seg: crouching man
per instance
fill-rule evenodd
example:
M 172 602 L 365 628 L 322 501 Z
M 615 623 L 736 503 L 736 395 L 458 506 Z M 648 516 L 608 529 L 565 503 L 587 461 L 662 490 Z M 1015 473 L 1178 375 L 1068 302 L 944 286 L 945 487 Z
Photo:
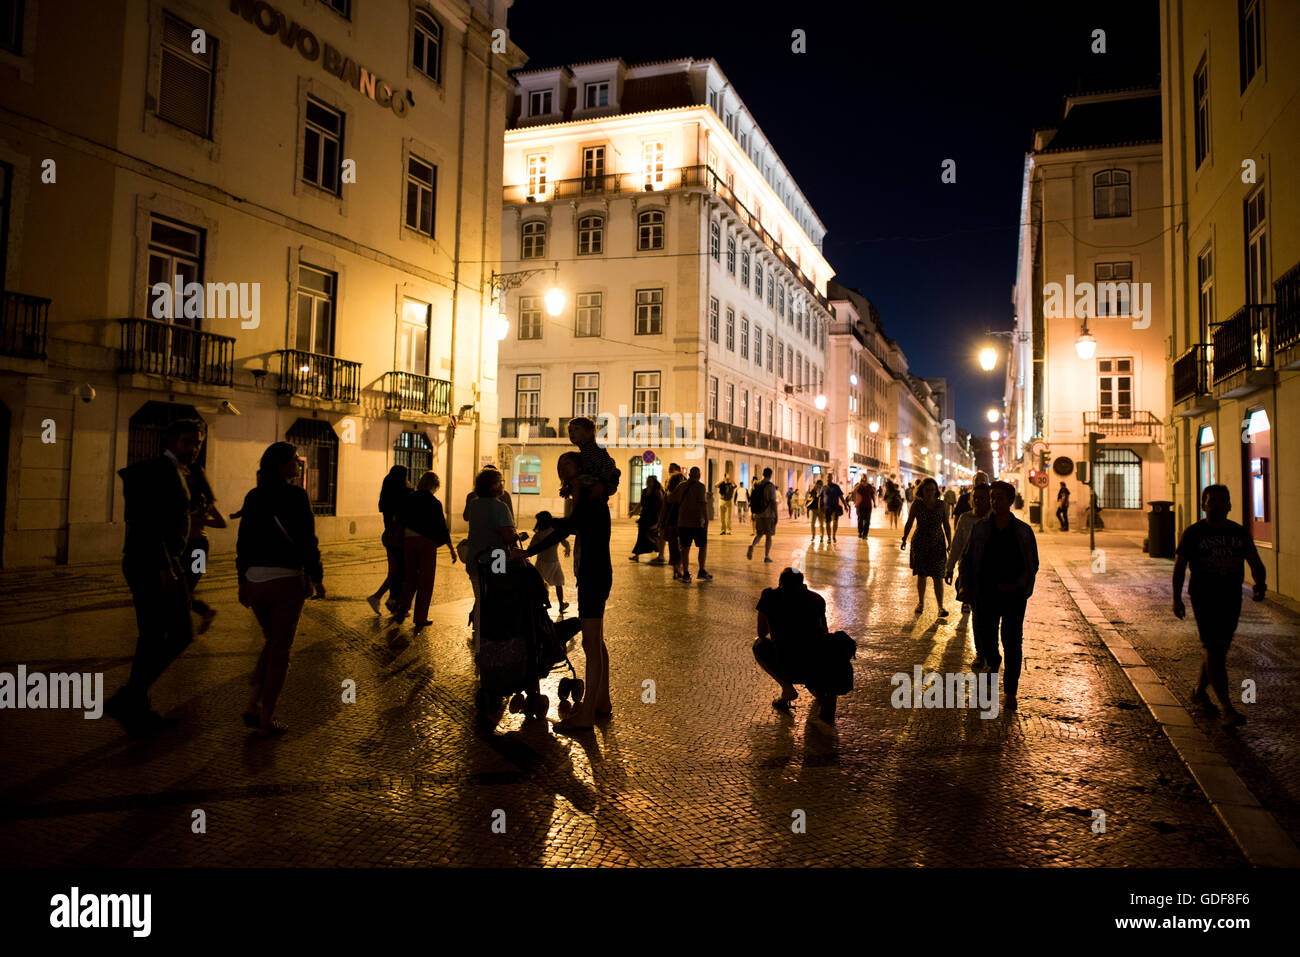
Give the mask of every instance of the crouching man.
M 825 600 L 807 587 L 801 572 L 787 567 L 780 575 L 778 587 L 763 590 L 757 605 L 757 638 L 752 646 L 756 661 L 780 686 L 780 696 L 772 702 L 774 708 L 788 712 L 799 695 L 794 685 L 803 683 L 818 704 L 818 717 L 828 723 L 835 723 L 837 698 L 852 689 L 853 673 L 849 659 L 855 655 L 856 643 L 844 632 L 828 633 Z

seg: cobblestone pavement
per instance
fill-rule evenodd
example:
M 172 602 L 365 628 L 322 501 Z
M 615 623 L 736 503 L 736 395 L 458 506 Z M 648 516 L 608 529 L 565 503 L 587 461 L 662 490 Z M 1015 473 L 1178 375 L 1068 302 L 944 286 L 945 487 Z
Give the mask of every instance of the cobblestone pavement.
M 1198 677 L 1202 652 L 1189 604 L 1187 618 L 1181 622 L 1172 614 L 1172 559 L 1150 559 L 1140 548 L 1140 535 L 1134 541 L 1119 535 L 1098 534 L 1099 562 L 1092 559 L 1086 534 L 1064 534 L 1050 532 L 1044 542 L 1046 551 L 1072 573 L 1088 595 L 1142 655 L 1266 809 L 1270 810 L 1294 841 L 1300 842 L 1300 749 L 1295 745 L 1300 723 L 1300 642 L 1300 610 L 1293 602 L 1270 595 L 1266 602 L 1243 601 L 1241 620 L 1227 660 L 1230 682 L 1239 692 L 1244 678 L 1256 682 L 1257 703 L 1237 705 L 1250 717 L 1247 726 L 1229 732 L 1220 726 L 1217 715 L 1194 708 L 1189 697 Z
M 635 535 L 629 523 L 614 527 L 615 583 L 606 618 L 616 716 L 601 730 L 573 739 L 507 713 L 493 733 L 477 732 L 472 711 L 473 671 L 465 640 L 470 591 L 460 567 L 440 566 L 430 629 L 401 649 L 362 600 L 383 576 L 380 548 L 357 544 L 327 549 L 327 599 L 307 605 L 278 717 L 292 730 L 276 741 L 251 740 L 239 720 L 259 639 L 250 613 L 236 604 L 231 557 L 218 555 L 199 592 L 220 611 L 215 623 L 156 685 L 155 706 L 183 722 L 149 742 L 130 742 L 111 719 L 88 721 L 68 711 L 0 711 L 0 861 L 24 865 L 409 865 L 1244 866 L 1243 857 L 1049 567 L 1029 605 L 1020 711 L 984 721 L 975 711 L 892 709 L 890 675 L 913 670 L 960 671 L 972 655 L 967 618 L 936 619 L 932 595 L 924 615 L 914 617 L 915 589 L 895 531 L 874 529 L 869 543 L 856 540 L 851 527 L 834 547 L 809 548 L 806 524 L 782 522 L 769 564 L 745 561 L 746 534 L 710 538 L 711 583 L 676 584 L 667 570 L 623 561 Z M 104 671 L 108 694 L 123 682 L 135 635 L 128 597 L 115 566 L 0 574 L 1 670 Z M 833 624 L 859 639 L 855 690 L 842 701 L 836 730 L 810 717 L 806 692 L 790 717 L 769 707 L 777 688 L 751 658 L 755 600 L 802 547 L 811 586 L 827 597 Z M 342 703 L 341 682 L 357 681 L 357 704 Z M 656 682 L 656 703 L 642 703 L 643 680 Z M 1092 832 L 1093 809 L 1105 811 L 1105 833 Z M 195 810 L 206 814 L 206 833 L 192 833 Z M 504 812 L 505 834 L 492 830 L 497 810 Z M 793 832 L 798 810 L 804 813 L 807 833 Z

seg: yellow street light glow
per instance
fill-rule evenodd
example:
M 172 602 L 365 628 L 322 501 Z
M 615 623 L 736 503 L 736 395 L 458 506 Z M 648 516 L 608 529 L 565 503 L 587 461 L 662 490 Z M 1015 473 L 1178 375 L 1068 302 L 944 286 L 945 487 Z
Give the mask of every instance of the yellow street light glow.
M 928 448 L 924 446 L 920 448 L 920 453 L 924 455 L 929 453 L 928 452 Z
M 880 427 L 879 423 L 876 421 L 871 421 L 868 425 L 869 431 L 874 434 L 878 432 Z
M 563 312 L 565 305 L 565 297 L 562 291 L 557 288 L 553 288 L 545 294 L 544 299 L 547 312 L 551 316 L 558 316 Z
M 981 367 L 986 371 L 990 371 L 994 369 L 997 363 L 997 351 L 991 347 L 984 347 L 979 354 L 979 362 Z
M 850 377 L 850 384 L 856 386 L 858 383 L 858 378 L 855 373 L 851 373 L 849 379 Z
M 510 328 L 509 321 L 504 315 L 498 315 L 495 321 L 496 327 L 496 332 L 498 340 L 504 340 L 508 337 Z
M 902 442 L 905 447 L 910 447 L 911 441 L 909 437 L 903 437 Z
M 1000 438 L 1000 433 L 995 430 L 990 433 L 990 437 L 992 441 L 997 442 Z
M 815 407 L 819 410 L 823 410 L 827 407 L 828 401 L 826 395 L 817 395 L 814 401 Z
M 989 408 L 986 414 L 987 421 L 990 423 L 996 423 L 1000 417 L 1000 413 L 994 408 Z

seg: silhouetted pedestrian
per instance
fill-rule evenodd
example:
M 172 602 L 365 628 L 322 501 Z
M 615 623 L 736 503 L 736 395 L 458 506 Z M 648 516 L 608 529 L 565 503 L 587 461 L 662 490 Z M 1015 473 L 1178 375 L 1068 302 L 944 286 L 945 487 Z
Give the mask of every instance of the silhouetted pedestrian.
M 680 580 L 680 544 L 677 523 L 679 500 L 673 499 L 673 494 L 686 479 L 677 463 L 669 463 L 669 477 L 665 487 L 665 503 L 660 533 L 662 538 L 667 542 L 669 553 L 669 563 L 673 566 L 673 580 Z
M 837 541 L 838 520 L 843 513 L 844 494 L 842 489 L 834 480 L 834 475 L 828 475 L 820 497 L 820 503 L 823 520 L 823 540 Z
M 241 507 L 236 560 L 240 604 L 252 610 L 266 640 L 250 680 L 254 690 L 242 718 L 261 738 L 283 733 L 286 729 L 272 720 L 286 678 L 292 645 L 306 598 L 324 598 L 323 571 L 310 500 L 300 481 L 300 463 L 295 446 L 281 441 L 269 446 L 260 459 L 256 486 L 248 492 Z
M 975 523 L 987 516 L 991 510 L 989 485 L 976 486 L 973 493 L 969 498 L 974 506 L 958 517 L 953 533 L 952 543 L 948 555 L 945 571 L 945 583 L 953 584 L 954 571 L 965 550 Z M 962 601 L 961 612 L 965 615 L 970 609 L 968 601 Z M 959 597 L 962 592 L 962 583 L 959 578 L 956 585 L 956 590 Z
M 412 491 L 409 481 L 407 466 L 394 464 L 383 481 L 378 505 L 384 524 L 381 541 L 385 548 L 387 559 L 387 576 L 377 591 L 366 599 L 376 614 L 380 614 L 380 601 L 386 591 L 390 596 L 386 606 L 390 612 L 396 612 L 405 579 L 405 552 L 402 519 L 407 500 Z
M 630 557 L 631 561 L 637 562 L 642 554 L 655 554 L 657 558 L 651 559 L 650 564 L 663 564 L 664 541 L 659 534 L 659 527 L 663 514 L 665 495 L 657 477 L 652 474 L 647 477 L 642 492 L 637 522 L 638 534 Z
M 747 552 L 747 559 L 752 560 L 754 549 L 760 538 L 765 538 L 764 562 L 771 563 L 770 552 L 773 536 L 776 529 L 779 512 L 777 503 L 778 495 L 775 485 L 771 482 L 772 468 L 764 468 L 762 480 L 755 486 L 752 502 L 754 511 L 754 529 L 755 533 Z
M 535 566 L 544 583 L 548 586 L 554 587 L 561 617 L 570 605 L 564 600 L 563 588 L 565 581 L 562 567 L 559 560 L 558 549 L 562 544 L 566 557 L 571 555 L 571 548 L 566 540 L 537 552 Z M 534 538 L 551 530 L 556 520 L 548 510 L 538 511 L 535 517 Z
M 210 551 L 210 543 L 205 531 L 207 527 L 218 528 L 227 528 L 227 521 L 216 507 L 215 497 L 202 466 L 196 462 L 187 467 L 185 476 L 191 495 L 190 533 L 183 561 L 193 611 L 200 617 L 197 635 L 206 633 L 217 613 L 204 601 L 195 597 L 196 588 L 205 571 Z
M 1266 592 L 1266 570 L 1253 540 L 1243 526 L 1226 518 L 1231 510 L 1230 493 L 1227 486 L 1216 484 L 1205 487 L 1201 497 L 1201 506 L 1207 516 L 1185 529 L 1177 548 L 1173 577 L 1173 611 L 1180 620 L 1186 616 L 1182 595 L 1185 570 L 1191 566 L 1191 580 L 1188 590 L 1204 655 L 1193 699 L 1201 707 L 1213 709 L 1206 687 L 1212 686 L 1223 708 L 1223 725 L 1232 728 L 1246 723 L 1245 715 L 1236 709 L 1231 698 L 1226 667 L 1226 658 L 1238 624 L 1242 603 L 1243 565 L 1249 565 L 1254 581 L 1252 600 L 1262 601 Z
M 866 539 L 869 534 L 872 513 L 875 503 L 876 492 L 864 472 L 853 491 L 853 501 L 857 522 L 858 534 L 860 539 Z
M 1058 492 L 1056 513 L 1060 526 L 1061 531 L 1065 532 L 1069 532 L 1069 506 L 1070 492 L 1065 482 L 1062 481 Z
M 690 469 L 687 481 L 679 486 L 674 494 L 678 500 L 678 515 L 677 522 L 681 554 L 681 581 L 685 584 L 692 582 L 689 567 L 691 545 L 698 546 L 697 577 L 702 581 L 711 580 L 713 576 L 706 570 L 708 518 L 706 491 L 700 479 L 701 472 L 697 465 Z
M 436 473 L 429 471 L 422 476 L 415 492 L 408 496 L 402 516 L 405 576 L 394 617 L 397 622 L 403 622 L 414 598 L 414 627 L 418 630 L 431 625 L 428 615 L 436 573 L 437 552 L 441 546 L 447 547 L 454 565 L 457 559 L 451 544 L 450 532 L 442 504 L 435 495 L 441 483 Z
M 720 535 L 726 535 L 731 533 L 733 502 L 737 486 L 732 480 L 729 470 L 723 480 L 717 486 L 720 504 Z
M 946 506 L 939 497 L 938 486 L 933 478 L 926 478 L 921 482 L 919 495 L 909 512 L 899 549 L 906 548 L 909 531 L 916 526 L 910 558 L 910 565 L 917 582 L 918 603 L 915 609 L 915 614 L 921 614 L 924 609 L 926 579 L 931 580 L 938 608 L 938 617 L 946 617 L 948 613 L 943 602 L 943 581 L 946 556 L 952 537 Z

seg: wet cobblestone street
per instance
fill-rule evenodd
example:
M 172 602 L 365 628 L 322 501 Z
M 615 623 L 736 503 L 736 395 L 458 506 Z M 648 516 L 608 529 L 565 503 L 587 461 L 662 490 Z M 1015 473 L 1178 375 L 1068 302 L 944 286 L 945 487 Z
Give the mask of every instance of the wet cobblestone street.
M 895 531 L 876 528 L 866 543 L 848 531 L 835 546 L 810 548 L 805 524 L 781 521 L 770 564 L 745 560 L 746 525 L 734 536 L 709 535 L 711 582 L 677 585 L 666 568 L 627 563 L 634 528 L 615 524 L 615 585 L 606 615 L 615 717 L 592 733 L 570 739 L 509 713 L 491 734 L 476 729 L 466 615 L 472 600 L 462 568 L 440 563 L 431 626 L 404 646 L 362 600 L 382 578 L 380 547 L 356 544 L 325 549 L 327 598 L 306 607 L 278 717 L 291 731 L 276 741 L 253 740 L 239 720 L 259 639 L 251 614 L 235 602 L 233 560 L 219 555 L 199 592 L 220 611 L 215 623 L 154 687 L 155 706 L 182 723 L 150 741 L 130 742 L 113 720 L 86 721 L 78 712 L 8 711 L 0 714 L 0 858 L 21 865 L 1032 866 L 1242 866 L 1244 857 L 1046 560 L 1027 617 L 1020 711 L 985 720 L 974 710 L 894 709 L 890 679 L 895 672 L 968 670 L 971 625 L 949 592 L 950 618 L 912 614 L 917 594 Z M 115 566 L 4 573 L 3 669 L 104 672 L 107 694 L 123 682 L 135 637 L 128 594 Z M 776 687 L 753 661 L 754 603 L 801 548 L 810 585 L 826 597 L 832 626 L 857 638 L 856 689 L 842 700 L 836 728 L 810 718 L 811 698 L 803 691 L 791 717 L 771 709 Z M 357 703 L 342 703 L 343 680 L 357 682 Z M 206 834 L 190 830 L 195 808 L 206 812 Z M 1105 833 L 1093 833 L 1093 810 L 1105 811 Z M 655 682 L 655 703 L 641 700 L 646 679 Z M 802 810 L 807 833 L 791 830 Z

